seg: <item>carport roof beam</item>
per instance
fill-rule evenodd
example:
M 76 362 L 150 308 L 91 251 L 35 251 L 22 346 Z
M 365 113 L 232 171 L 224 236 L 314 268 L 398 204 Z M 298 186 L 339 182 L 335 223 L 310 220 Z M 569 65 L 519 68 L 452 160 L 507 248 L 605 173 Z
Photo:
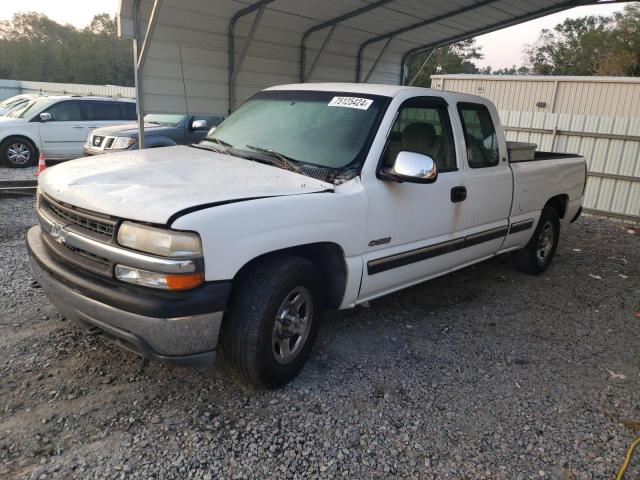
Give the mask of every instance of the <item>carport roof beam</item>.
M 235 13 L 230 21 L 228 33 L 228 71 L 229 113 L 231 113 L 235 107 L 235 85 L 238 73 L 250 46 L 266 5 L 275 0 L 261 0 Z M 258 10 L 251 27 L 237 65 L 235 61 L 235 41 L 234 37 L 235 25 L 240 18 L 253 12 Z
M 421 52 L 426 50 L 438 48 L 470 38 L 488 33 L 524 22 L 542 17 L 554 13 L 579 6 L 598 4 L 599 5 L 613 3 L 623 3 L 631 0 L 613 0 L 600 2 L 589 0 L 554 5 L 532 12 L 509 19 L 509 20 L 500 22 L 464 33 L 460 35 L 450 37 L 440 41 L 414 48 L 408 51 L 403 55 L 401 63 L 400 83 L 403 84 L 405 77 L 405 71 L 408 63 L 408 59 Z M 377 39 L 373 38 L 362 45 L 366 46 L 367 42 L 371 43 Z M 486 0 L 486 4 L 497 0 Z M 360 61 L 360 54 L 358 59 Z
M 303 76 L 302 80 L 303 82 L 312 75 L 317 65 L 322 54 L 326 48 L 330 41 L 335 31 L 337 25 L 333 25 L 330 29 L 317 54 L 311 66 L 306 74 L 303 71 Z
M 370 11 L 388 4 L 396 0 L 379 0 L 377 1 L 355 10 L 351 11 L 327 21 L 321 23 L 312 27 L 304 32 L 301 43 L 300 74 L 300 81 L 304 83 L 311 73 L 306 74 L 306 43 L 310 35 L 315 32 L 332 26 L 332 29 L 340 23 L 351 19 L 359 15 L 364 14 Z M 314 61 L 314 65 L 318 60 L 323 50 L 322 48 Z
M 393 37 L 389 37 L 380 51 L 377 56 L 367 74 L 365 77 L 363 82 L 366 83 L 378 65 L 382 57 L 393 39 Z M 356 78 L 356 82 L 360 82 L 360 78 Z
M 142 44 L 140 48 L 136 66 L 137 69 L 141 69 L 145 61 L 148 54 L 149 46 L 154 31 L 156 26 L 159 14 L 162 4 L 162 0 L 155 0 L 152 9 L 147 27 Z
M 402 28 L 374 37 L 363 42 L 359 48 L 357 56 L 356 77 L 357 81 L 359 81 L 361 74 L 364 49 L 365 50 L 367 46 L 382 40 L 389 39 L 416 29 L 445 20 L 478 8 L 499 2 L 501 0 L 483 0 L 475 4 L 466 6 L 444 14 L 412 24 Z

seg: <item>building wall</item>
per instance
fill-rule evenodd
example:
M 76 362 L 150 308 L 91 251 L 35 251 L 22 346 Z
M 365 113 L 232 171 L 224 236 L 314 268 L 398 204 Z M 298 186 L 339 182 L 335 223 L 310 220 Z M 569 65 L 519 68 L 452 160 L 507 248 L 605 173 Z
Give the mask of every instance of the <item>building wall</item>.
M 640 78 L 632 77 L 587 77 L 531 76 L 475 75 L 432 75 L 432 88 L 482 96 L 493 101 L 499 110 L 608 116 L 635 117 L 640 116 Z
M 589 173 L 584 203 L 587 212 L 640 223 L 640 78 L 612 77 L 568 77 L 443 75 L 432 77 L 432 88 L 478 95 L 488 98 L 497 105 L 508 140 L 536 143 L 539 150 L 581 154 L 585 157 Z
M 135 89 L 132 87 L 127 87 L 108 85 L 75 84 L 63 83 L 39 82 L 0 79 L 0 101 L 15 95 L 26 93 L 43 93 L 51 95 L 67 95 L 71 94 L 82 95 L 111 96 L 118 97 L 131 98 L 135 98 Z

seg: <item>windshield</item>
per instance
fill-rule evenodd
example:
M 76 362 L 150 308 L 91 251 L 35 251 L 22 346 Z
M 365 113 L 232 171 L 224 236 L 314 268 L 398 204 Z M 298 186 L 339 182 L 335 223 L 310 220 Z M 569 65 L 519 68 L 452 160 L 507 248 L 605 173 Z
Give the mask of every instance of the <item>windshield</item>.
M 217 143 L 236 149 L 254 151 L 258 150 L 275 152 L 291 160 L 336 169 L 348 166 L 361 166 L 371 141 L 371 134 L 389 100 L 385 97 L 361 94 L 309 91 L 265 91 L 258 94 L 242 105 L 215 129 L 208 138 Z
M 178 125 L 182 121 L 185 116 L 184 115 L 164 114 L 147 114 L 144 118 L 144 123 L 150 123 L 163 125 L 174 126 Z
M 7 114 L 8 117 L 17 118 L 24 118 L 28 113 L 36 111 L 44 106 L 50 101 L 46 98 L 37 98 L 32 100 L 25 104 L 19 106 Z
M 7 99 L 1 102 L 0 103 L 0 107 L 10 107 L 15 106 L 21 103 L 26 102 L 30 99 L 20 96 L 15 96 Z

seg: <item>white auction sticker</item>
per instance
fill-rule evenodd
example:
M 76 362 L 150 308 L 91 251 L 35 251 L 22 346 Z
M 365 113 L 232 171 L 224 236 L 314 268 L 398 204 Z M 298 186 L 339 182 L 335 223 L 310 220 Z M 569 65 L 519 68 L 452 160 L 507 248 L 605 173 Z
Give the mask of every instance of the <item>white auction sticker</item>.
M 333 97 L 333 99 L 329 102 L 328 106 L 343 107 L 359 109 L 363 110 L 367 110 L 373 102 L 373 100 L 364 98 L 352 97 Z

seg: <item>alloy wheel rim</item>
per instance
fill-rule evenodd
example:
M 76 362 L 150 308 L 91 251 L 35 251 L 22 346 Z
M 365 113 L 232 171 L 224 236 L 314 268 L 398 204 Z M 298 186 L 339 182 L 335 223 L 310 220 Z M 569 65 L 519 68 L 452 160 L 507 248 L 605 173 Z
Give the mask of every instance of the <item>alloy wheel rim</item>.
M 554 228 L 553 223 L 548 219 L 543 226 L 542 230 L 538 239 L 536 251 L 536 256 L 539 263 L 543 264 L 548 257 L 553 246 L 554 232 Z
M 299 286 L 290 291 L 285 297 L 278 310 L 272 332 L 272 352 L 277 364 L 288 364 L 295 360 L 305 345 L 310 329 L 313 318 L 313 298 L 307 287 Z
M 9 160 L 12 164 L 19 165 L 23 165 L 29 162 L 31 153 L 27 146 L 22 143 L 15 143 L 10 145 L 7 151 L 7 156 Z

